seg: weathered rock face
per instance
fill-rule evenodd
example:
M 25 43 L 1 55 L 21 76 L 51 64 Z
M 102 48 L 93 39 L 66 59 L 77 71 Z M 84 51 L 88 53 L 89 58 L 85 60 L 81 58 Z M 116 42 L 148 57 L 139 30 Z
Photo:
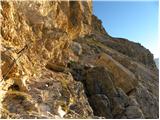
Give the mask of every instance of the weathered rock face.
M 102 25 L 102 21 L 98 19 L 95 15 L 92 15 L 92 32 L 99 34 L 107 34 L 105 30 Z
M 153 58 L 153 54 L 151 54 L 149 50 L 145 48 L 138 43 L 130 42 L 129 40 L 120 38 L 112 38 L 112 40 L 108 41 L 103 41 L 103 43 L 112 48 L 120 52 L 120 53 L 124 53 L 123 54 L 128 56 L 132 58 L 132 59 L 144 64 L 149 67 L 151 68 L 149 69 L 154 69 L 156 66 Z
M 17 57 L 22 54 L 20 61 L 20 64 L 24 64 L 24 62 L 28 62 L 28 66 L 24 66 L 27 72 L 32 75 L 33 73 L 30 69 L 34 69 L 39 66 L 39 69 L 46 64 L 49 60 L 53 59 L 53 62 L 57 62 L 62 63 L 62 54 L 63 50 L 67 48 L 68 44 L 71 40 L 77 36 L 90 33 L 91 22 L 92 12 L 92 7 L 90 2 L 57 2 L 59 1 L 42 2 L 38 1 L 34 2 L 15 2 L 1 2 L 2 12 L 2 43 L 3 51 L 18 53 L 9 57 Z M 21 52 L 25 52 L 25 54 Z
M 92 5 L 90 1 L 85 1 L 79 2 L 73 1 L 69 2 L 61 1 L 14 1 L 8 2 L 3 1 L 1 4 L 1 36 L 2 46 L 1 50 L 2 66 L 2 77 L 0 89 L 2 94 L 0 98 L 2 104 L 1 107 L 2 114 L 1 115 L 2 118 L 7 118 L 8 116 L 12 118 L 54 118 L 59 117 L 74 118 L 88 118 L 92 116 L 92 111 L 89 105 L 84 93 L 82 93 L 83 89 L 83 85 L 79 84 L 78 82 L 74 82 L 71 75 L 61 75 L 64 73 L 63 69 L 66 64 L 66 58 L 67 54 L 66 50 L 72 40 L 77 37 L 82 35 L 89 34 L 91 31 Z M 54 78 L 45 75 L 46 71 L 48 74 L 51 72 L 46 70 L 46 69 L 54 68 L 50 70 L 57 72 L 61 72 L 62 74 L 59 75 L 60 78 Z M 71 85 L 68 84 L 68 82 L 71 82 Z M 58 74 L 55 74 L 54 77 Z M 79 88 L 75 87 L 78 86 Z M 63 110 L 59 109 L 62 108 Z M 61 114 L 66 113 L 63 115 Z
M 159 109 L 158 104 L 158 71 L 153 60 L 153 55 L 143 47 L 136 43 L 133 43 L 127 40 L 112 37 L 107 34 L 100 21 L 96 16 L 92 15 L 92 5 L 91 1 L 25 1 L 22 2 L 18 1 L 3 1 L 1 4 L 1 41 L 2 45 L 1 50 L 1 62 L 0 99 L 0 118 L 86 118 L 143 118 L 158 118 Z

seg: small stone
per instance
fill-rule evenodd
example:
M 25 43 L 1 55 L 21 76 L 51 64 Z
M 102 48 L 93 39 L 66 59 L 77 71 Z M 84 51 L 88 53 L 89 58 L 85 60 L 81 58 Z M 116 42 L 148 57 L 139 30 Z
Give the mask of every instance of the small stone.
M 37 106 L 39 113 L 44 114 L 48 113 L 46 112 L 51 112 L 50 106 L 44 103 L 41 103 L 37 105 Z

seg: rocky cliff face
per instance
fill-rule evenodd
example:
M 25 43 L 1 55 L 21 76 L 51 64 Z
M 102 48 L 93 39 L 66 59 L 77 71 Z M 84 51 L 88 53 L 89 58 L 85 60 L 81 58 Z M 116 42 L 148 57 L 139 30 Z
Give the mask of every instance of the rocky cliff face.
M 150 52 L 140 45 L 120 38 L 113 38 L 107 34 L 100 21 L 96 16 L 92 15 L 92 1 L 38 1 L 26 2 L 14 1 L 12 2 L 1 2 L 1 56 L 0 107 L 0 117 L 3 118 L 102 118 L 158 118 L 159 109 L 158 104 L 158 71 L 153 60 L 153 56 Z

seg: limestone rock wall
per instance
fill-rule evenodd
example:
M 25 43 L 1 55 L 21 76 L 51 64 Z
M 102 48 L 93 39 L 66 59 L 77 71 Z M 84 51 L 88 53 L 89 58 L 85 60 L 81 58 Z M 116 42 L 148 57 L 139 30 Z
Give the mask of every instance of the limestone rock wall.
M 2 31 L 1 29 L 2 37 L 2 53 L 7 52 L 15 55 L 9 56 L 15 59 L 20 55 L 22 56 L 19 59 L 19 64 L 23 64 L 28 63 L 26 66 L 22 65 L 28 74 L 33 75 L 33 69 L 40 69 L 40 67 L 45 65 L 47 61 L 51 59 L 58 63 L 62 62 L 61 58 L 62 56 L 63 49 L 66 49 L 70 41 L 77 36 L 91 33 L 89 28 L 91 24 L 92 7 L 90 2 L 77 2 L 71 1 L 73 2 L 53 1 L 48 2 L 42 1 L 34 1 L 30 2 L 24 1 L 23 2 L 17 1 L 14 2 L 2 2 L 1 5 L 2 11 L 1 9 L 2 19 L 1 17 L 2 23 Z
M 55 117 L 62 118 L 66 112 L 67 113 L 66 118 L 78 118 L 82 117 L 87 118 L 92 116 L 92 111 L 85 96 L 80 94 L 83 90 L 83 85 L 74 82 L 71 75 L 69 75 L 67 83 L 65 82 L 65 78 L 62 74 L 59 79 L 55 78 L 58 82 L 57 83 L 50 78 L 46 78 L 50 76 L 44 76 L 45 70 L 46 70 L 45 66 L 49 63 L 56 65 L 60 65 L 62 68 L 66 66 L 67 57 L 67 52 L 66 50 L 73 39 L 79 36 L 82 36 L 91 32 L 92 5 L 90 1 L 1 1 L 1 39 L 1 69 L 1 78 L 0 87 L 1 117 L 5 118 L 9 117 L 14 118 L 57 118 Z M 49 84 L 59 84 L 55 87 L 51 88 L 48 87 L 51 85 L 47 85 L 50 80 L 52 82 Z M 78 96 L 75 92 L 76 92 L 75 88 L 76 84 L 80 87 Z M 52 90 L 53 91 L 56 92 L 52 95 L 48 96 Z M 42 83 L 37 82 L 35 86 L 33 81 L 41 81 Z M 74 83 L 71 86 L 68 82 Z M 52 101 L 48 102 L 49 98 Z M 47 86 L 44 88 L 43 84 Z M 37 89 L 34 90 L 32 86 Z M 81 103 L 82 100 L 85 103 Z M 75 113 L 74 110 L 78 110 Z M 43 82 L 44 79 L 47 80 Z M 71 88 L 68 88 L 69 85 Z M 70 110 L 70 106 L 72 107 Z

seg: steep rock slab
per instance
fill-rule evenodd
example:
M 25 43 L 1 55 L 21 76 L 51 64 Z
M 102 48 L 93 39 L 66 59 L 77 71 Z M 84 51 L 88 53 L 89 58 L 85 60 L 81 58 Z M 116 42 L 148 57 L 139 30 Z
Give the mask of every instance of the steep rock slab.
M 116 86 L 121 88 L 123 89 L 125 93 L 127 93 L 133 89 L 134 89 L 137 84 L 136 78 L 132 72 L 131 72 L 116 61 L 113 58 L 106 54 L 100 54 L 95 60 L 95 64 L 97 65 L 106 66 L 104 67 L 108 68 L 109 71 L 111 71 L 115 78 L 115 81 L 114 82 Z

